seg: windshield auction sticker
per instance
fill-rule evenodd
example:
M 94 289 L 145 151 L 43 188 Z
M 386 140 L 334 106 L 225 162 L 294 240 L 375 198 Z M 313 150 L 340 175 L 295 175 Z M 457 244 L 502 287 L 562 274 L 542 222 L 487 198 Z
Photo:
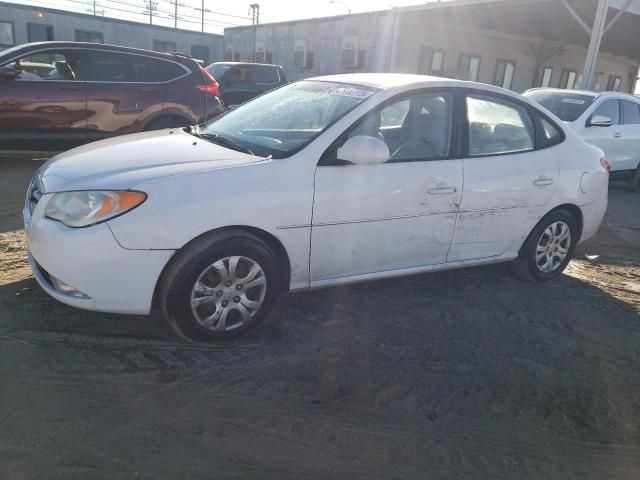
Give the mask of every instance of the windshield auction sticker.
M 562 103 L 566 103 L 582 105 L 585 104 L 585 100 L 576 99 L 568 98 L 564 98 L 563 100 L 562 98 Z

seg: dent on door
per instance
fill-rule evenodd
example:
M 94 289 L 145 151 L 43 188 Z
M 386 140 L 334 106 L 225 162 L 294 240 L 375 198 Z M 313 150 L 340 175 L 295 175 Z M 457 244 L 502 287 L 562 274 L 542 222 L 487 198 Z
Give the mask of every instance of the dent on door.
M 327 279 L 444 263 L 453 233 L 456 215 L 461 198 L 462 164 L 460 160 L 381 164 L 379 165 L 318 167 L 316 174 L 312 233 L 311 282 Z

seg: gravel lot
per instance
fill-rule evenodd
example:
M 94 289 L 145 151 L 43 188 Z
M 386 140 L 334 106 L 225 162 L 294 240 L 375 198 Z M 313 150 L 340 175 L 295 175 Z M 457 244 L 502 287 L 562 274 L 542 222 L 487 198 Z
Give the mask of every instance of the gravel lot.
M 639 479 L 640 471 L 640 195 L 612 185 L 608 215 L 597 237 L 582 245 L 565 275 L 549 284 L 531 285 L 514 280 L 501 265 L 419 276 L 286 296 L 278 303 L 270 318 L 259 328 L 238 340 L 206 347 L 180 342 L 157 315 L 140 317 L 99 314 L 72 309 L 54 301 L 40 290 L 27 267 L 21 212 L 24 190 L 38 163 L 25 158 L 0 160 L 0 479 L 287 479 L 406 478 L 449 479 Z

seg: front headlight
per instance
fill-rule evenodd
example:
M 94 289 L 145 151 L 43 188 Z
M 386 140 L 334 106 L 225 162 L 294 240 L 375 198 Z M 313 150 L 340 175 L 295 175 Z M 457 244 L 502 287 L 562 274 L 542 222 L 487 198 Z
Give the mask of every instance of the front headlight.
M 143 203 L 146 198 L 146 194 L 136 191 L 75 191 L 73 192 L 63 192 L 54 194 L 47 204 L 44 213 L 47 218 L 59 221 L 70 227 L 85 227 L 111 219 L 128 211 Z

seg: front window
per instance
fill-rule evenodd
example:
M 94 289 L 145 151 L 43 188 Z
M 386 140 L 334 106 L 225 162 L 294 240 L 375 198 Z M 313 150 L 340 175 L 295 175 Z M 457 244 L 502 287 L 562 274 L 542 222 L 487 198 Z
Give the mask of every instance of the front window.
M 326 129 L 377 91 L 363 86 L 329 82 L 309 81 L 301 81 L 275 90 L 244 104 L 220 117 L 202 126 L 201 132 L 203 136 L 220 136 L 225 137 L 261 156 L 271 155 L 275 158 L 286 158 L 308 144 Z
M 568 122 L 572 122 L 578 119 L 587 109 L 593 103 L 595 96 L 558 92 L 533 91 L 526 93 L 527 97 L 535 101 L 553 113 L 562 120 Z
M 219 63 L 215 63 L 210 65 L 205 70 L 214 77 L 219 82 L 224 76 L 232 67 L 232 65 L 228 64 Z
M 619 103 L 617 99 L 611 99 L 603 101 L 599 106 L 598 105 L 590 117 L 593 118 L 598 116 L 605 117 L 611 120 L 612 125 L 618 125 L 620 122 L 620 112 Z
M 70 81 L 81 80 L 80 71 L 80 56 L 78 52 L 73 50 L 65 51 L 54 51 L 52 50 L 34 53 L 20 58 L 2 66 L 3 69 L 10 69 L 16 72 L 16 81 L 46 81 L 55 80 Z

